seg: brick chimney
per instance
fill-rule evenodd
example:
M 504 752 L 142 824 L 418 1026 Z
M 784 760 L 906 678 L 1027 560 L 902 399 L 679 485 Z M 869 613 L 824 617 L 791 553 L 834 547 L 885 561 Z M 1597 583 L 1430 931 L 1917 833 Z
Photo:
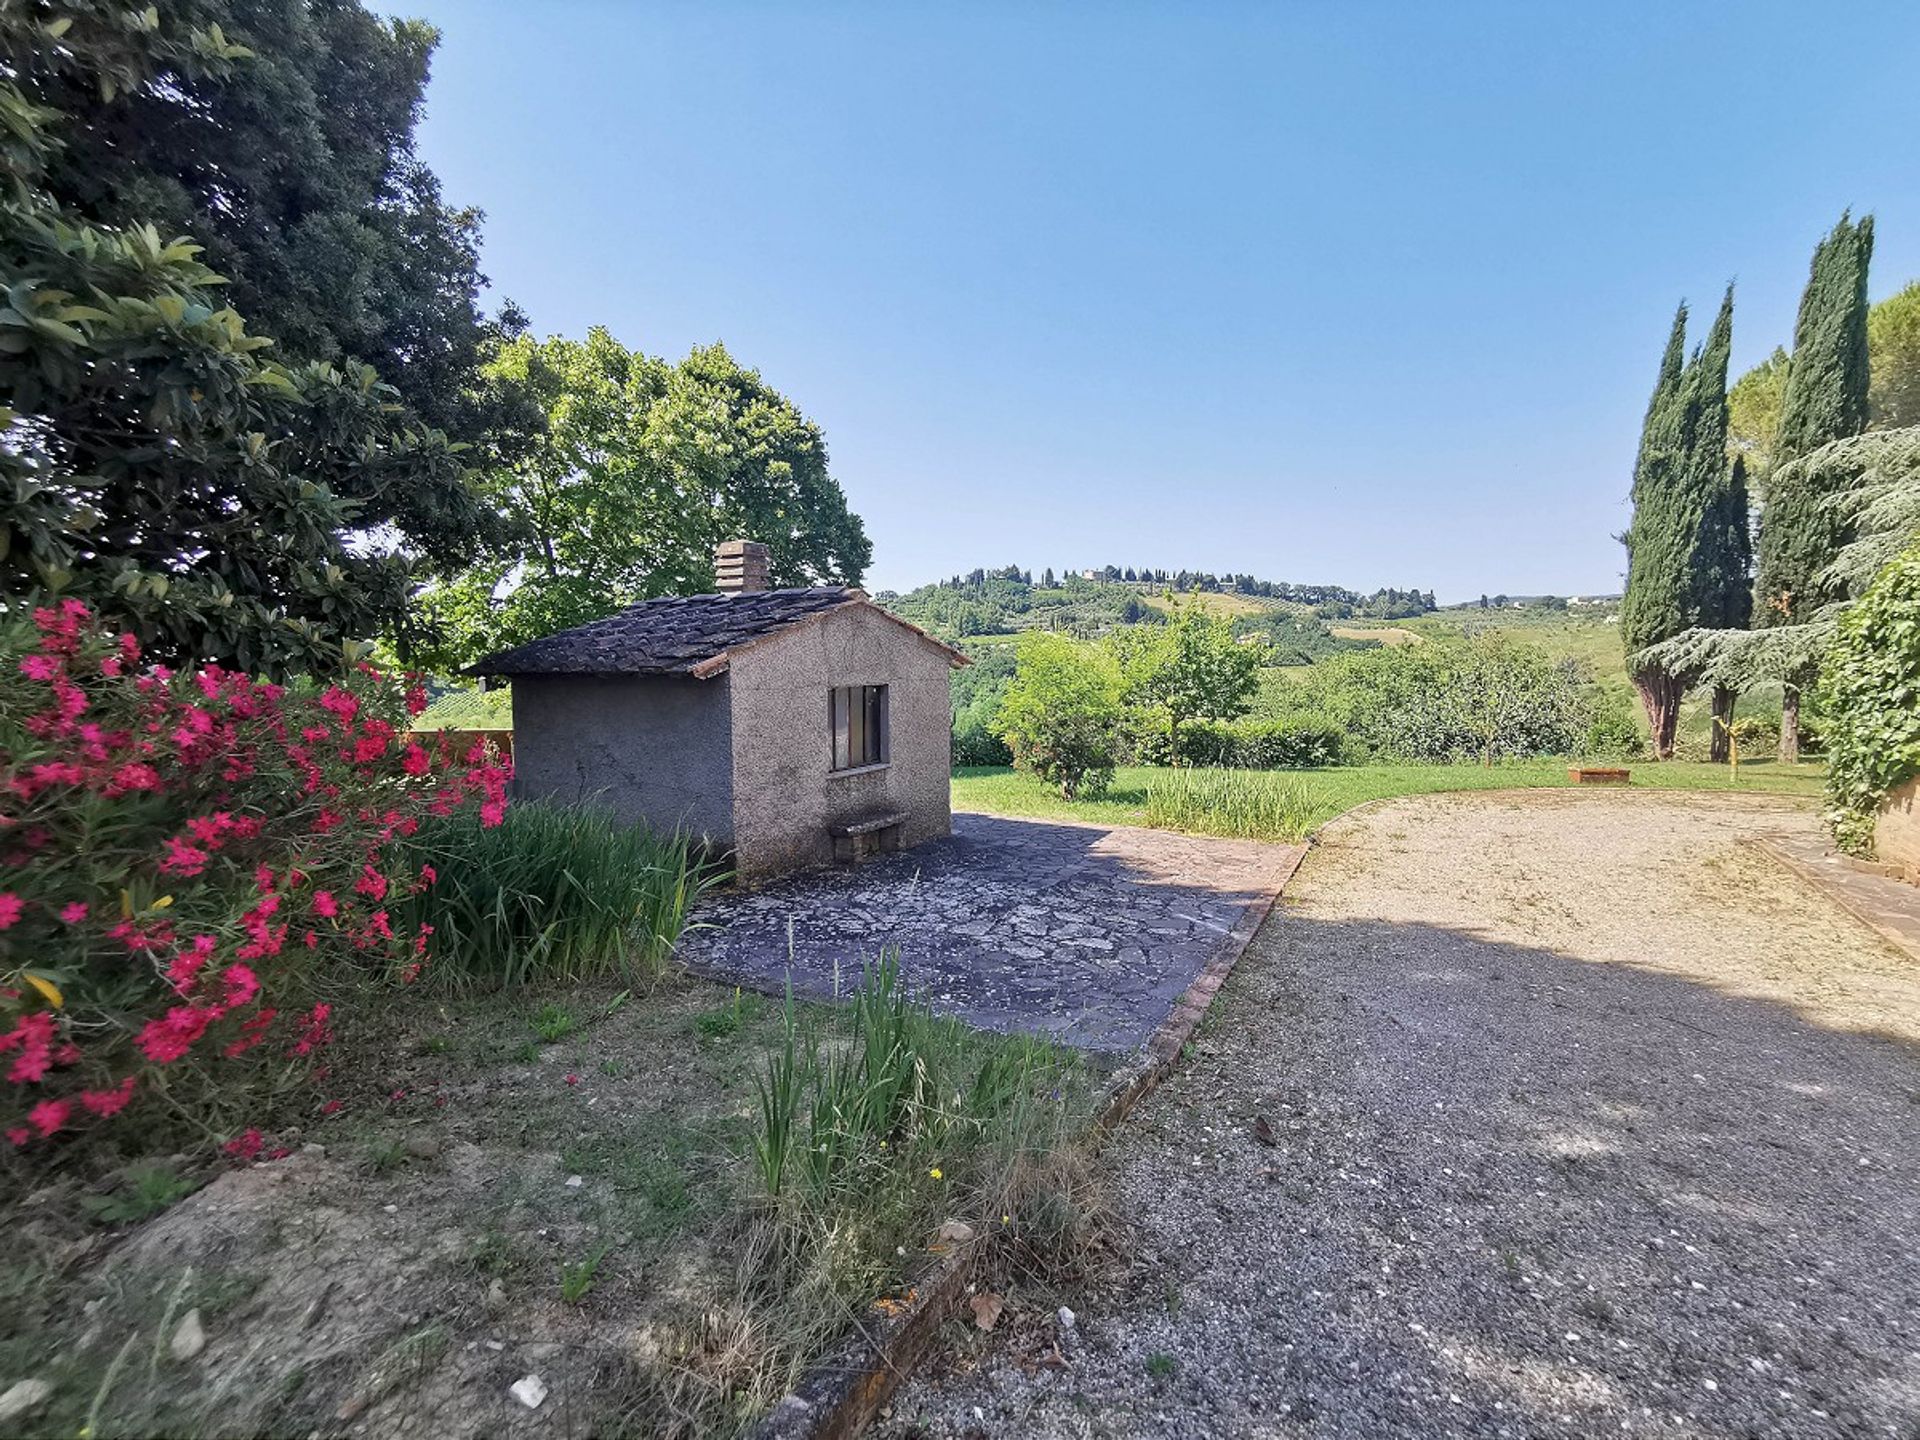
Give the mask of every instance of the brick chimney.
M 769 590 L 770 553 L 765 544 L 742 539 L 721 542 L 715 549 L 715 567 L 718 592 L 725 594 L 742 594 Z

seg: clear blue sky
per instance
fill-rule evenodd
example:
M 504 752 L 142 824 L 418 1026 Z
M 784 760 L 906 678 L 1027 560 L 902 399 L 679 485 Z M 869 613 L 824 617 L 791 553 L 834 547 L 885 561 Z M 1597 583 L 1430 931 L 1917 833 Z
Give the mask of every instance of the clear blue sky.
M 450 199 L 486 210 L 484 269 L 545 334 L 605 324 L 625 343 L 671 357 L 718 338 L 824 427 L 836 473 L 876 544 L 869 588 L 903 588 L 980 564 L 1181 566 L 1300 581 L 1433 588 L 1445 602 L 1492 591 L 1582 593 L 1618 587 L 1631 450 L 1674 301 L 1689 298 L 1702 330 L 1725 282 L 1736 279 L 1735 368 L 1787 341 L 1811 246 L 1847 206 L 1877 215 L 1876 299 L 1920 273 L 1919 6 L 1887 4 L 1512 4 L 650 5 L 579 0 L 374 0 L 443 29 L 421 142 Z

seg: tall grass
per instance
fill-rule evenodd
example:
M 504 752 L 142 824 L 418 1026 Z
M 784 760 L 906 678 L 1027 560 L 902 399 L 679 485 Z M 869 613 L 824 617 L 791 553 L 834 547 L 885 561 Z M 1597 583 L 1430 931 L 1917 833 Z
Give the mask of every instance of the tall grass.
M 714 879 L 686 837 L 620 825 L 604 810 L 532 802 L 511 805 L 501 826 L 483 829 L 464 816 L 430 823 L 408 842 L 416 865 L 432 865 L 437 881 L 400 902 L 406 922 L 433 925 L 433 975 L 450 984 L 498 988 L 546 979 L 574 980 L 611 973 L 656 976 L 670 957 L 698 897 Z
M 1149 826 L 1201 834 L 1279 841 L 1301 840 L 1324 814 L 1312 788 L 1298 776 L 1271 772 L 1204 768 L 1171 770 L 1156 775 L 1147 790 L 1145 819 Z
M 896 957 L 889 952 L 868 968 L 848 1008 L 834 1012 L 787 1004 L 781 1033 L 764 1059 L 749 1150 L 760 1197 L 736 1235 L 741 1289 L 734 1310 L 753 1343 L 734 1347 L 732 1390 L 754 1409 L 777 1397 L 877 1294 L 898 1293 L 904 1256 L 922 1256 L 945 1221 L 964 1220 L 985 1245 L 993 1269 L 1046 1278 L 1077 1268 L 1106 1234 L 1085 1154 L 1092 1084 L 1077 1055 L 1039 1039 L 981 1034 L 931 1012 L 902 989 Z M 713 1400 L 696 1398 L 691 1366 L 680 1377 L 691 1389 L 675 1399 L 688 1409 Z

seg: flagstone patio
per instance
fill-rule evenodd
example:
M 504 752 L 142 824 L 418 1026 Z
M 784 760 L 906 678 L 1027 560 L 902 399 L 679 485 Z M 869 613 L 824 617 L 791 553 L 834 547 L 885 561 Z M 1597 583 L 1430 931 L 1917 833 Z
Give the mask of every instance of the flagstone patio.
M 953 836 L 847 870 L 812 872 L 754 891 L 718 893 L 703 904 L 682 943 L 681 956 L 694 972 L 768 993 L 830 999 L 858 986 L 862 969 L 888 947 L 897 949 L 905 984 L 936 1010 L 988 1030 L 1044 1034 L 1079 1048 L 1126 1052 L 1146 1042 L 1243 918 L 1268 906 L 1304 847 L 1196 837 L 1151 830 L 955 814 Z

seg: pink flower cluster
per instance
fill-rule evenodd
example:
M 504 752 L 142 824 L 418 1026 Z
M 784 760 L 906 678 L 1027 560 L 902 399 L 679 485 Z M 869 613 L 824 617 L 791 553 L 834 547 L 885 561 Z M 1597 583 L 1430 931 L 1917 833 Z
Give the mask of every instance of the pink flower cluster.
M 330 1041 L 341 1004 L 377 985 L 414 979 L 429 960 L 430 924 L 401 928 L 390 902 L 433 885 L 433 869 L 401 861 L 395 841 L 416 833 L 424 816 L 449 816 L 476 802 L 480 825 L 502 822 L 511 772 L 482 744 L 463 754 L 407 736 L 406 721 L 427 703 L 419 684 L 362 667 L 331 684 L 290 689 L 213 665 L 182 674 L 144 663 L 137 639 L 102 628 L 84 605 L 68 600 L 0 633 L 0 728 L 22 740 L 0 754 L 0 1059 L 13 1092 L 0 1091 L 0 1127 L 16 1147 L 77 1130 L 84 1118 L 109 1119 L 139 1099 L 149 1072 L 167 1067 L 170 1099 L 198 1096 L 214 1109 L 246 1104 L 250 1084 L 313 1057 Z

